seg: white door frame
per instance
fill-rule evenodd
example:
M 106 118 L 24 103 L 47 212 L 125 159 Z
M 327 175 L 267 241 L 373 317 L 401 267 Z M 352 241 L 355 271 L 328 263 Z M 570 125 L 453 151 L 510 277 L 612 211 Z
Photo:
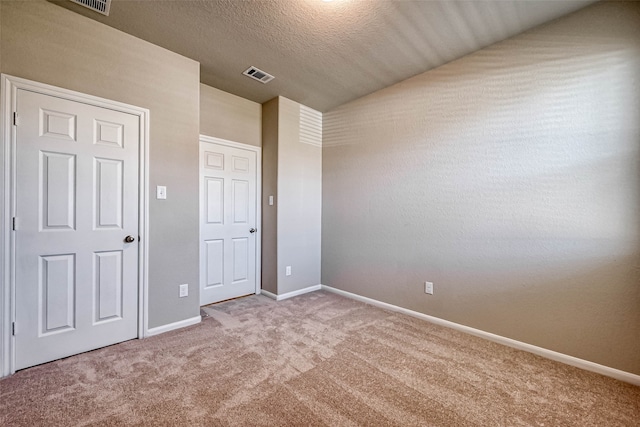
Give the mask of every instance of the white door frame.
M 15 339 L 12 333 L 12 325 L 15 319 L 15 233 L 12 229 L 12 220 L 16 211 L 16 133 L 13 124 L 18 89 L 21 89 L 122 112 L 138 116 L 140 120 L 139 185 L 139 231 L 141 240 L 138 259 L 138 337 L 143 339 L 148 330 L 148 204 L 149 114 L 149 110 L 134 106 L 4 74 L 1 74 L 0 132 L 1 144 L 0 162 L 3 166 L 3 173 L 0 177 L 0 187 L 3 193 L 0 202 L 0 262 L 2 274 L 0 278 L 0 307 L 2 314 L 0 318 L 0 377 L 11 375 L 15 372 Z
M 262 195 L 261 173 L 262 160 L 261 147 L 236 142 L 215 137 L 208 136 L 201 134 L 199 140 L 201 142 L 212 143 L 245 150 L 256 152 L 256 227 L 259 231 L 256 233 L 256 255 L 255 253 L 256 267 L 255 294 L 261 294 L 261 238 L 262 228 L 261 217 Z M 199 215 L 199 240 L 202 235 L 202 219 Z M 203 258 L 200 242 L 199 243 L 199 269 Z M 200 211 L 200 204 L 203 200 L 199 200 L 199 213 Z M 200 286 L 200 278 L 197 286 Z M 203 184 L 199 182 L 199 185 Z

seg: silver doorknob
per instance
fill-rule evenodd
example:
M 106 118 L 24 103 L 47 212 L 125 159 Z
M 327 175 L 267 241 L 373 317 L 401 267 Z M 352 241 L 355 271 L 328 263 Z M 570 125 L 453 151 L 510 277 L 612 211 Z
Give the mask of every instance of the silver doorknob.
M 248 231 L 251 233 L 255 233 L 257 230 L 256 228 L 252 228 Z
M 133 236 L 129 235 L 125 237 L 124 242 L 129 243 L 131 243 L 135 241 L 135 238 Z

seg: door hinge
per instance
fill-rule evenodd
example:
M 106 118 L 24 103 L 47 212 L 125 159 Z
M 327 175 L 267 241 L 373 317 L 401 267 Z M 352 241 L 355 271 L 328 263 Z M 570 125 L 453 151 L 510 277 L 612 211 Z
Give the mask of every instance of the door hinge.
M 16 217 L 13 217 L 12 220 L 12 230 L 15 231 L 16 231 Z
M 16 323 L 14 322 L 12 322 L 12 336 L 15 336 L 16 334 Z
M 17 112 L 14 112 L 13 115 L 13 125 L 16 126 L 18 125 L 18 116 Z

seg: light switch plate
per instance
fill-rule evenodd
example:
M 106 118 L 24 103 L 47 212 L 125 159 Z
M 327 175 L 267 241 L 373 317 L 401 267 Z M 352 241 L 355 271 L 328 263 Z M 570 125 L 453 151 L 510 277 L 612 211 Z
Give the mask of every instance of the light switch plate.
M 167 198 L 167 193 L 166 186 L 157 186 L 156 197 L 158 199 L 163 200 Z
M 268 204 L 271 206 L 273 206 L 274 202 L 274 196 L 272 195 L 270 195 L 268 199 Z

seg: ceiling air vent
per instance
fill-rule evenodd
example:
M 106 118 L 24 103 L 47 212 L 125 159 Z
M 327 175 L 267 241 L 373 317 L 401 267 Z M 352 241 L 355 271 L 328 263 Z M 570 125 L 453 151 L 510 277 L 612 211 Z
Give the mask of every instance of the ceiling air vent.
M 69 0 L 86 7 L 92 10 L 107 16 L 109 15 L 111 0 Z
M 271 75 L 257 68 L 252 66 L 243 72 L 243 74 L 249 77 L 261 82 L 261 83 L 265 84 L 269 82 L 275 78 Z

